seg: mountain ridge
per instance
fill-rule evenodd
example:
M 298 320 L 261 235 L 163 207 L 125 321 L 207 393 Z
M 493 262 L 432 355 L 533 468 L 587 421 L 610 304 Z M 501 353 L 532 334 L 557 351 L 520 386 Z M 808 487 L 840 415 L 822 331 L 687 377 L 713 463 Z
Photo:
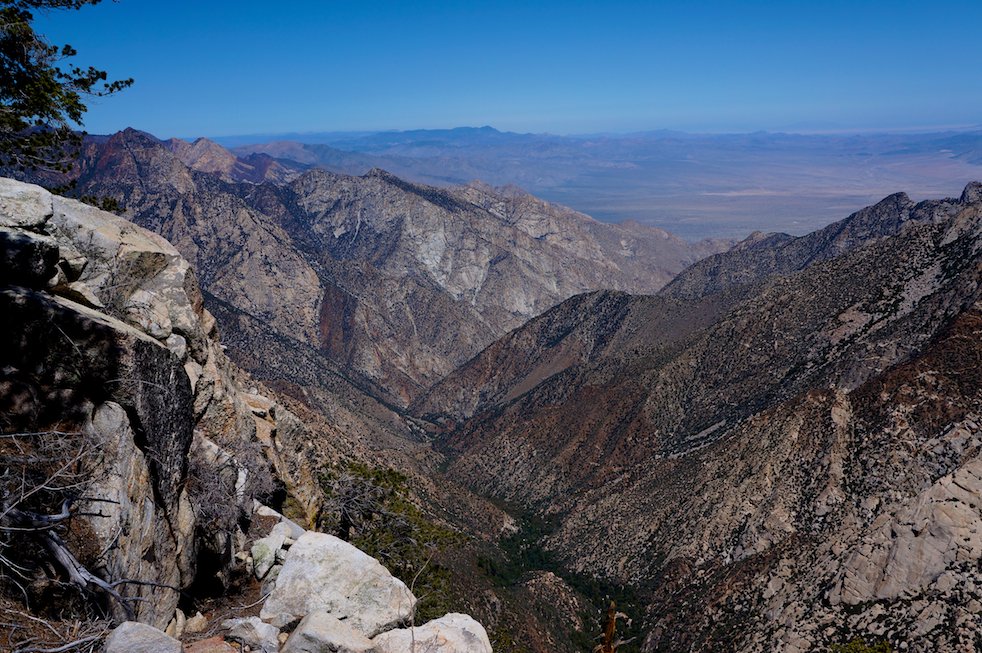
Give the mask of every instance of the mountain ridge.
M 679 244 L 663 231 L 602 224 L 514 189 L 474 184 L 450 189 L 415 184 L 375 168 L 359 178 L 315 169 L 285 180 L 259 182 L 206 141 L 179 156 L 150 135 L 126 132 L 86 144 L 78 191 L 116 199 L 128 208 L 128 216 L 168 236 L 198 265 L 204 300 L 223 330 L 232 360 L 368 450 L 423 474 L 435 506 L 489 544 L 492 559 L 462 564 L 481 582 L 496 577 L 496 565 L 548 559 L 555 595 L 578 604 L 570 579 L 587 576 L 604 588 L 631 589 L 643 653 L 687 650 L 804 651 L 870 635 L 919 652 L 955 647 L 982 629 L 972 602 L 982 603 L 977 565 L 982 558 L 982 511 L 969 495 L 981 490 L 982 404 L 975 369 L 982 318 L 982 184 L 969 184 L 958 199 L 918 202 L 898 193 L 805 237 L 756 233 L 725 253 L 709 254 L 659 288 L 652 253 Z M 616 277 L 624 289 L 577 292 L 561 277 L 571 258 L 583 266 L 571 270 L 603 286 Z M 525 598 L 533 587 L 530 575 L 507 588 Z
M 163 142 L 131 129 L 108 138 L 87 141 L 77 173 L 78 193 L 117 199 L 133 221 L 167 237 L 197 267 L 204 290 L 263 320 L 284 335 L 320 347 L 331 359 L 382 386 L 396 404 L 405 405 L 425 388 L 500 335 L 571 294 L 608 286 L 653 293 L 692 260 L 730 245 L 721 241 L 690 244 L 651 228 L 606 225 L 564 207 L 554 206 L 512 188 L 501 192 L 483 185 L 443 189 L 414 184 L 377 169 L 357 178 L 316 169 L 254 181 L 255 170 L 242 167 L 235 158 L 206 141 L 183 145 Z
M 752 235 L 726 252 L 709 256 L 685 269 L 658 293 L 658 297 L 678 303 L 695 302 L 693 319 L 696 326 L 706 319 L 706 315 L 699 312 L 699 300 L 716 294 L 715 306 L 706 307 L 717 315 L 726 311 L 728 306 L 759 290 L 759 286 L 771 277 L 778 278 L 841 255 L 858 246 L 867 245 L 896 234 L 908 223 L 934 223 L 960 203 L 969 204 L 979 184 L 975 182 L 968 185 L 959 200 L 945 200 L 915 204 L 903 193 L 891 195 L 875 205 L 862 210 L 811 234 L 797 238 L 784 234 L 766 234 Z M 447 403 L 447 399 L 439 397 L 441 385 L 445 383 L 442 379 L 428 393 L 437 398 L 421 400 L 417 408 L 427 413 L 436 413 L 436 406 Z M 693 325 L 679 325 L 663 329 L 664 333 L 689 333 Z M 500 371 L 505 363 L 481 361 L 474 364 Z M 588 323 L 598 326 L 589 311 L 581 311 Z M 455 418 L 469 417 L 478 406 L 471 401 L 472 407 L 465 415 L 450 415 Z M 472 385 L 485 388 L 490 379 L 482 378 L 479 384 L 474 378 Z M 515 337 L 527 329 L 527 325 L 508 336 Z M 466 374 L 464 365 L 451 375 Z M 670 310 L 664 302 L 658 310 L 662 312 Z M 552 319 L 549 312 L 540 317 L 545 320 Z M 566 325 L 570 333 L 576 329 L 576 325 Z M 562 312 L 561 305 L 551 312 Z M 577 311 L 564 311 L 575 316 Z M 496 386 L 501 380 L 490 382 Z
M 573 570 L 592 572 L 615 583 L 629 583 L 649 598 L 648 634 L 642 650 L 813 650 L 862 634 L 887 634 L 894 647 L 904 640 L 919 652 L 953 647 L 982 627 L 965 607 L 976 594 L 953 595 L 938 579 L 945 574 L 971 584 L 978 574 L 906 539 L 898 546 L 880 523 L 908 524 L 920 502 L 947 501 L 946 478 L 974 474 L 982 433 L 974 419 L 982 400 L 962 361 L 977 357 L 982 265 L 982 203 L 975 182 L 957 199 L 912 205 L 899 195 L 852 217 L 866 239 L 814 238 L 815 251 L 829 253 L 785 274 L 773 274 L 767 261 L 750 283 L 720 284 L 710 292 L 681 298 L 668 291 L 650 298 L 601 293 L 574 297 L 497 342 L 437 386 L 419 410 L 435 420 L 440 405 L 456 407 L 445 415 L 441 445 L 452 459 L 447 474 L 483 494 L 523 507 L 544 520 L 561 516 L 543 544 Z M 962 621 L 963 627 L 919 626 L 924 605 Z M 965 503 L 952 532 L 967 533 L 982 517 Z M 928 513 L 916 530 L 949 528 L 940 513 Z M 958 545 L 959 556 L 982 560 L 982 547 Z M 901 581 L 884 585 L 877 574 L 900 574 Z M 878 551 L 866 570 L 862 551 Z M 829 231 L 839 236 L 849 233 L 847 223 Z M 717 257 L 743 259 L 740 249 Z M 893 631 L 875 629 L 882 616 Z

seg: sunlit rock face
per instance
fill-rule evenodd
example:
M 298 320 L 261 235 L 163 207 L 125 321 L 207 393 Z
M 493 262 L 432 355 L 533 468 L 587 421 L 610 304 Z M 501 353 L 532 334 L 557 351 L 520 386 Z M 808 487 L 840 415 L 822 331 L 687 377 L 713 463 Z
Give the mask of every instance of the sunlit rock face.
M 195 581 L 197 555 L 214 547 L 226 562 L 209 571 L 222 575 L 231 561 L 229 533 L 200 533 L 197 498 L 188 485 L 189 466 L 196 458 L 195 439 L 231 447 L 256 440 L 259 419 L 249 405 L 217 338 L 215 320 L 205 308 L 196 279 L 187 261 L 166 240 L 120 217 L 82 203 L 51 194 L 41 188 L 0 177 L 0 335 L 6 344 L 0 357 L 0 409 L 4 416 L 2 428 L 13 432 L 53 432 L 49 439 L 63 438 L 78 456 L 77 469 L 86 505 L 79 520 L 91 534 L 94 548 L 105 553 L 97 563 L 110 580 L 128 580 L 118 590 L 133 609 L 126 615 L 117 601 L 110 606 L 119 614 L 164 628 L 173 616 L 180 590 Z M 251 510 L 251 496 L 225 497 L 225 511 Z

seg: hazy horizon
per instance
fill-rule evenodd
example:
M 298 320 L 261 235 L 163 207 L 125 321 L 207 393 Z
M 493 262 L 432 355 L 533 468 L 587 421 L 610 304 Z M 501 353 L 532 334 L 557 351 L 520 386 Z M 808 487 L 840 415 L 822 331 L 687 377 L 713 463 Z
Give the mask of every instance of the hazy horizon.
M 203 137 L 221 144 L 231 141 L 243 144 L 267 142 L 272 139 L 295 140 L 305 143 L 304 138 L 316 138 L 376 134 L 390 134 L 420 132 L 448 132 L 458 130 L 478 130 L 490 128 L 499 133 L 529 136 L 548 136 L 582 138 L 611 136 L 616 137 L 670 133 L 692 136 L 739 136 L 757 134 L 803 136 L 924 135 L 943 133 L 958 133 L 982 131 L 982 123 L 974 124 L 914 126 L 906 128 L 852 128 L 816 127 L 812 128 L 788 126 L 784 128 L 748 130 L 690 130 L 653 127 L 649 129 L 582 131 L 578 132 L 520 131 L 501 129 L 493 125 L 457 125 L 446 127 L 414 127 L 381 129 L 288 131 L 246 133 L 236 134 L 154 135 L 160 138 L 177 138 L 190 142 Z M 139 125 L 128 126 L 140 130 Z

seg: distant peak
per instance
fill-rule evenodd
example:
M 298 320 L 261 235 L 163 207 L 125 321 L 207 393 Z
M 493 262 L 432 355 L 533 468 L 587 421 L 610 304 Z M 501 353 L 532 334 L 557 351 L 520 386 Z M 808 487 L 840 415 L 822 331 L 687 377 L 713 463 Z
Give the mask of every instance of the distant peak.
M 912 203 L 912 202 L 906 192 L 897 192 L 886 197 L 875 206 L 900 204 L 903 205 Z
M 982 203 L 982 182 L 974 181 L 967 184 L 960 198 L 960 204 L 971 204 Z
M 398 179 L 395 175 L 381 168 L 377 167 L 372 167 L 368 172 L 363 175 L 364 178 L 377 178 L 389 180 L 394 179 Z
M 136 137 L 149 138 L 156 141 L 160 139 L 158 139 L 150 133 L 130 127 L 127 127 L 116 134 L 125 137 Z
M 789 236 L 786 234 L 775 232 L 766 232 L 759 230 L 755 230 L 739 243 L 741 245 L 752 245 L 770 240 L 783 238 Z
M 128 127 L 110 136 L 109 141 L 116 143 L 123 143 L 139 144 L 144 146 L 149 145 L 159 145 L 164 143 L 151 134 L 131 127 Z

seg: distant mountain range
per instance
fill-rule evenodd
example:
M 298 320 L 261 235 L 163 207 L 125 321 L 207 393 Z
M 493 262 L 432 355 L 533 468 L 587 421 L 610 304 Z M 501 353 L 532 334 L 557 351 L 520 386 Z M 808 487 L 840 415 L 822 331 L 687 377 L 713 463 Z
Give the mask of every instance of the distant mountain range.
M 441 441 L 453 461 L 447 473 L 485 495 L 528 509 L 553 526 L 542 542 L 571 568 L 635 587 L 647 598 L 649 628 L 642 651 L 713 651 L 825 650 L 856 635 L 904 643 L 915 651 L 970 650 L 978 645 L 982 624 L 973 607 L 982 597 L 979 583 L 978 563 L 982 558 L 982 449 L 980 356 L 982 347 L 982 184 L 968 185 L 959 199 L 915 203 L 898 193 L 831 226 L 800 238 L 759 235 L 690 267 L 654 297 L 604 291 L 574 297 L 507 335 L 435 386 L 415 409 L 445 430 Z M 939 620 L 924 621 L 929 608 Z
M 857 636 L 918 652 L 978 649 L 982 629 L 982 184 L 969 183 L 955 197 L 917 202 L 900 192 L 805 235 L 755 232 L 740 241 L 687 241 L 639 223 L 607 224 L 516 189 L 477 183 L 442 188 L 407 180 L 377 168 L 352 176 L 266 151 L 230 151 L 208 140 L 164 142 L 140 131 L 87 139 L 73 177 L 75 194 L 116 200 L 129 219 L 168 238 L 192 264 L 231 359 L 260 380 L 307 405 L 348 437 L 432 482 L 435 508 L 485 552 L 477 561 L 457 561 L 455 582 L 476 586 L 474 610 L 509 631 L 521 622 L 528 651 L 574 651 L 584 623 L 579 607 L 614 595 L 630 607 L 635 650 L 647 652 L 822 650 Z M 951 162 L 971 167 L 970 137 L 948 134 L 870 157 L 908 161 L 947 142 Z M 428 146 L 421 135 L 362 135 L 353 140 L 411 154 L 443 151 L 462 134 L 441 131 Z M 732 136 L 733 151 L 770 151 L 776 136 Z M 526 137 L 486 129 L 464 131 L 463 141 L 527 142 Z M 276 145 L 300 157 L 316 146 Z M 691 137 L 640 135 L 660 141 Z
M 571 136 L 501 132 L 489 127 L 401 132 L 298 134 L 261 137 L 247 144 L 248 136 L 222 141 L 240 155 L 263 153 L 279 160 L 358 176 L 377 166 L 408 180 L 440 186 L 462 185 L 476 179 L 495 185 L 516 185 L 537 196 L 566 205 L 605 221 L 634 220 L 668 230 L 685 238 L 742 237 L 755 230 L 804 234 L 903 187 L 916 199 L 957 194 L 967 182 L 982 177 L 982 129 L 931 133 L 810 134 L 767 133 L 735 134 L 691 134 L 667 131 Z
M 77 173 L 77 193 L 117 199 L 131 220 L 165 236 L 193 263 L 205 292 L 256 319 L 360 379 L 372 395 L 394 405 L 404 405 L 497 338 L 559 302 L 579 293 L 607 288 L 639 293 L 654 293 L 690 263 L 731 246 L 727 240 L 688 243 L 660 229 L 633 224 L 609 225 L 561 206 L 546 203 L 518 189 L 475 184 L 445 189 L 410 183 L 377 168 L 355 177 L 315 168 L 306 170 L 260 153 L 237 156 L 211 141 L 162 141 L 134 129 L 105 138 L 87 140 Z

